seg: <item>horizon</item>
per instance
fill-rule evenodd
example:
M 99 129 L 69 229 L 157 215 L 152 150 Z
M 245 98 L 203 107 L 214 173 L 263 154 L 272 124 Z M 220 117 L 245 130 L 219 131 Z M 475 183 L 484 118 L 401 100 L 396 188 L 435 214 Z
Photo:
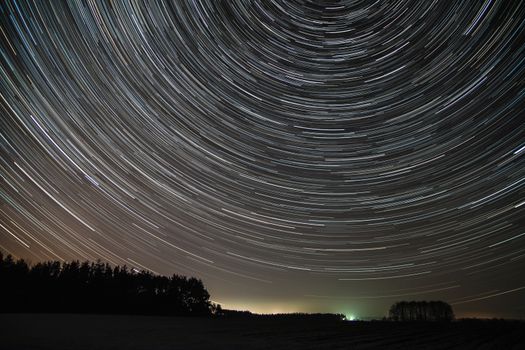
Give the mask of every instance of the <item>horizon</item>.
M 4 0 L 0 2 L 0 198 L 0 251 L 28 261 L 101 261 L 167 276 L 173 273 L 200 278 L 213 298 L 224 306 L 266 313 L 283 311 L 340 313 L 356 318 L 385 314 L 393 303 L 400 300 L 442 300 L 452 305 L 456 314 L 492 318 L 525 319 L 525 89 L 525 38 L 525 2 L 496 0 L 458 2 L 380 1 L 376 2 L 254 1 L 57 2 Z
M 230 303 L 232 304 L 224 303 L 210 297 L 209 301 L 213 304 L 220 305 L 224 311 L 233 311 L 248 312 L 253 314 L 266 316 L 271 315 L 294 314 L 298 313 L 303 314 L 341 314 L 345 316 L 345 321 L 368 321 L 383 320 L 389 317 L 387 308 L 381 315 L 360 315 L 354 311 L 346 309 L 337 310 L 332 308 L 330 312 L 322 308 L 300 308 L 289 302 L 283 303 L 268 302 L 266 306 L 251 306 L 248 304 Z M 109 266 L 122 268 L 124 267 L 129 268 L 131 273 L 148 273 L 154 276 L 168 277 L 179 274 L 175 273 L 164 275 L 160 275 L 147 270 L 142 270 L 126 265 L 114 265 L 100 260 L 94 261 L 82 261 L 78 260 L 64 261 L 42 261 L 34 262 L 23 260 L 30 269 L 40 263 L 58 262 L 61 264 L 75 262 L 82 264 L 83 263 L 96 264 L 101 263 Z M 503 319 L 511 321 L 524 321 L 525 318 L 498 316 L 476 312 L 462 312 L 458 313 L 454 311 L 456 320 L 467 319 L 489 320 L 498 319 Z M 413 299 L 401 299 L 395 299 L 395 302 L 406 301 L 438 301 L 430 299 L 427 300 L 419 298 Z M 199 278 L 195 276 L 183 276 L 188 278 L 192 277 Z M 440 301 L 448 302 L 445 299 Z M 1 250 L 0 254 L 4 254 Z

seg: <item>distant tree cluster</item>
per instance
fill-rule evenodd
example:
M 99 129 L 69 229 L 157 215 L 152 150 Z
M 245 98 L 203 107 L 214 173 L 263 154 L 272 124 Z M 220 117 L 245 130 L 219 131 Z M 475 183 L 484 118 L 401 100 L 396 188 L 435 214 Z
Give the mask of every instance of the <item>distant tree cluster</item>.
M 23 260 L 15 260 L 10 256 L 4 257 L 0 252 L 0 312 L 70 312 L 93 313 L 116 313 L 170 315 L 210 315 L 221 307 L 210 302 L 208 293 L 201 280 L 178 275 L 169 277 L 154 275 L 145 271 L 138 272 L 125 266 L 110 266 L 99 261 L 95 263 L 74 261 L 61 263 L 57 261 L 45 262 L 30 266 Z
M 389 318 L 394 321 L 450 321 L 454 319 L 454 314 L 452 308 L 449 304 L 442 301 L 409 301 L 411 302 L 401 301 L 392 305 L 389 311 Z
M 261 314 L 253 313 L 249 311 L 243 311 L 223 309 L 221 311 L 221 316 L 228 318 L 239 318 L 262 319 L 282 320 L 301 321 L 341 321 L 346 319 L 345 314 L 323 313 L 288 313 L 266 314 Z

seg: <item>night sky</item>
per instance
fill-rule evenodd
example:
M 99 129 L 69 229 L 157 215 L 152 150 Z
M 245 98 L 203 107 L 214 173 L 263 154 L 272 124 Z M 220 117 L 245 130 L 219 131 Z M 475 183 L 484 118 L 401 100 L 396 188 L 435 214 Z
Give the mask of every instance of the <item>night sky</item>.
M 201 277 L 214 300 L 225 307 L 262 312 L 339 312 L 356 317 L 384 316 L 393 302 L 400 300 L 443 300 L 452 304 L 457 316 L 525 317 L 525 2 L 511 0 L 457 1 L 218 1 L 6 1 L 0 1 L 0 170 L 1 176 L 0 251 L 35 263 L 44 260 L 101 260 L 167 275 L 174 273 Z

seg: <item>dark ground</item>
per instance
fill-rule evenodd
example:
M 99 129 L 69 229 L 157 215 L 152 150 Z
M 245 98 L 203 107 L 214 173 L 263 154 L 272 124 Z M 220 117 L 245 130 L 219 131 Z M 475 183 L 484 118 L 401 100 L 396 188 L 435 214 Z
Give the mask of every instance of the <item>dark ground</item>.
M 47 349 L 51 350 L 122 349 L 144 349 L 148 350 L 165 349 L 302 349 L 521 349 L 525 349 L 525 322 L 499 321 L 467 321 L 447 323 L 339 322 L 294 321 L 265 319 L 219 319 L 115 315 L 45 314 L 0 314 L 0 349 Z

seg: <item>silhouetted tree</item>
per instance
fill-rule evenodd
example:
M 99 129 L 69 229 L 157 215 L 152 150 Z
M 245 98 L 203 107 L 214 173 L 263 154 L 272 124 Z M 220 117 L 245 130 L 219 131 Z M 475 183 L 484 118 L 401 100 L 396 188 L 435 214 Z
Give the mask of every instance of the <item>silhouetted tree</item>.
M 14 261 L 11 256 L 4 257 L 0 252 L 0 312 L 79 312 L 190 315 L 207 316 L 216 311 L 209 300 L 210 295 L 200 279 L 176 275 L 171 277 L 157 276 L 145 271 L 136 272 L 124 266 L 113 267 L 100 261 L 94 263 L 74 261 L 61 263 L 57 261 L 41 262 L 31 267 L 23 260 Z
M 410 301 L 412 302 L 401 301 L 392 305 L 389 311 L 389 319 L 396 321 L 450 321 L 454 319 L 454 314 L 450 305 L 442 301 L 429 301 L 431 302 L 423 301 Z
M 212 303 L 211 307 L 211 311 L 214 316 L 219 316 L 217 317 L 224 316 L 224 313 L 221 305 L 220 304 Z

